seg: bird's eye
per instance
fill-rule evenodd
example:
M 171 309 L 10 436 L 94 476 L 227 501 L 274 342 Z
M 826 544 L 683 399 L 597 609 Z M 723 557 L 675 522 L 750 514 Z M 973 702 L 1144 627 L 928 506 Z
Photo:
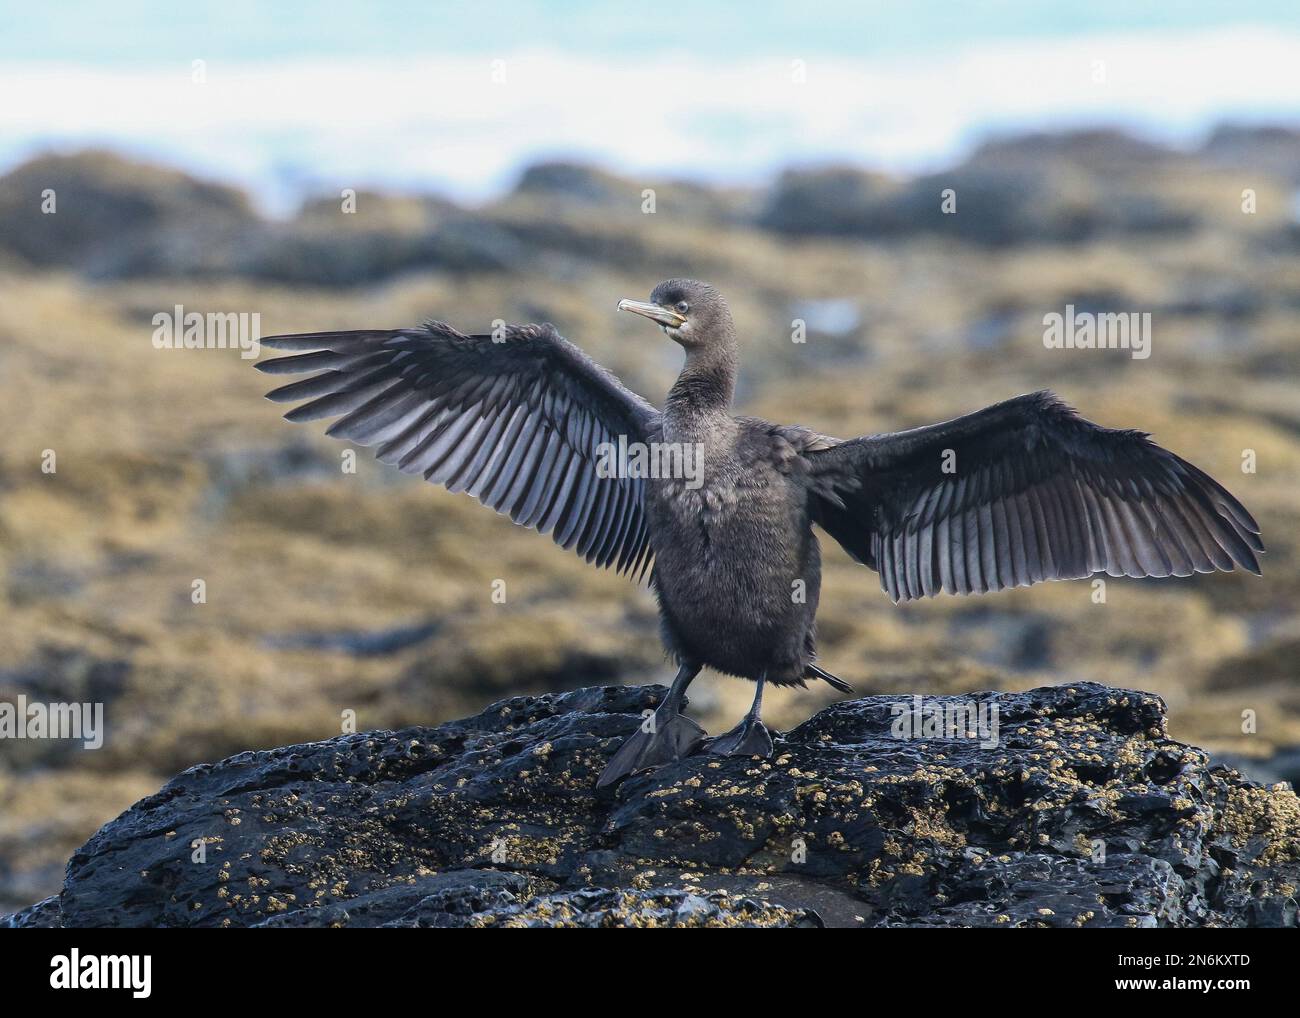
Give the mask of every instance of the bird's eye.
M 676 304 L 676 310 L 684 315 L 689 311 L 690 307 L 689 303 L 685 301 L 681 301 Z

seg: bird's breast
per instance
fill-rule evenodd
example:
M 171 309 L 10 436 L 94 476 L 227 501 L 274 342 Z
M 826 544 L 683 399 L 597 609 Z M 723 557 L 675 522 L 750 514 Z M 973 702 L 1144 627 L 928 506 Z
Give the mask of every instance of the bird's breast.
M 708 572 L 721 582 L 744 582 L 760 575 L 776 574 L 784 577 L 797 571 L 803 559 L 810 530 L 802 493 L 786 478 L 773 471 L 726 468 L 705 472 L 698 486 L 681 479 L 663 479 L 653 483 L 647 493 L 647 516 L 659 568 L 690 573 L 693 578 Z

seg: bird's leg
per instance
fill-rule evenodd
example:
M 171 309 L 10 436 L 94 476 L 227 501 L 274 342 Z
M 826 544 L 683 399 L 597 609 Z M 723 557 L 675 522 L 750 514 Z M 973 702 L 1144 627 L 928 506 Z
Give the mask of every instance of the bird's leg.
M 728 733 L 708 741 L 705 747 L 707 752 L 727 756 L 757 756 L 768 759 L 773 753 L 772 737 L 761 721 L 761 709 L 765 675 L 760 675 L 752 705 L 742 721 Z
M 703 729 L 681 713 L 685 691 L 701 669 L 701 665 L 688 662 L 682 664 L 666 696 L 652 715 L 643 719 L 637 731 L 624 742 L 611 758 L 597 781 L 597 789 L 608 787 L 637 770 L 683 759 L 696 751 L 706 735 Z

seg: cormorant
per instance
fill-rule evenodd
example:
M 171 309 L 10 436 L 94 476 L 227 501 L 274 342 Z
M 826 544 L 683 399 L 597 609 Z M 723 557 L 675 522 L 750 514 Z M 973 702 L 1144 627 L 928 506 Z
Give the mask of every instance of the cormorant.
M 508 326 L 492 335 L 466 335 L 438 321 L 414 329 L 312 333 L 263 339 L 265 346 L 297 353 L 257 364 L 269 374 L 314 373 L 267 394 L 274 401 L 310 400 L 285 415 L 292 422 L 339 416 L 326 433 L 376 449 L 377 459 L 474 497 L 599 566 L 649 579 L 659 602 L 662 640 L 680 668 L 659 709 L 612 756 L 597 785 L 607 786 L 633 771 L 697 752 L 769 756 L 773 741 L 759 718 L 764 683 L 801 686 L 818 678 L 847 693 L 851 687 L 815 664 L 814 626 L 821 575 L 816 523 L 858 561 L 877 571 L 891 600 L 993 591 L 1049 580 L 1092 576 L 1166 577 L 1242 567 L 1259 574 L 1260 528 L 1239 501 L 1207 474 L 1137 431 L 1107 429 L 1085 420 L 1048 390 L 1023 395 L 941 424 L 845 440 L 730 412 L 737 369 L 737 337 L 727 302 L 712 285 L 678 278 L 657 285 L 648 302 L 622 300 L 618 307 L 650 319 L 685 350 L 685 364 L 660 412 L 547 325 Z M 753 705 L 736 729 L 713 740 L 681 713 L 686 688 L 704 665 L 757 683 Z M 622 440 L 624 449 L 670 450 L 669 463 L 695 463 L 696 472 L 631 469 L 631 458 L 600 464 Z

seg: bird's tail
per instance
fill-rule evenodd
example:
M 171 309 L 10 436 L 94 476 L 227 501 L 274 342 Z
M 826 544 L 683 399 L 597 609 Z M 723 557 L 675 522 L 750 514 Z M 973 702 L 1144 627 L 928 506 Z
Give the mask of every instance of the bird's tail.
M 836 676 L 813 664 L 808 664 L 805 677 L 812 677 L 821 679 L 829 684 L 842 693 L 853 693 L 853 686 Z

